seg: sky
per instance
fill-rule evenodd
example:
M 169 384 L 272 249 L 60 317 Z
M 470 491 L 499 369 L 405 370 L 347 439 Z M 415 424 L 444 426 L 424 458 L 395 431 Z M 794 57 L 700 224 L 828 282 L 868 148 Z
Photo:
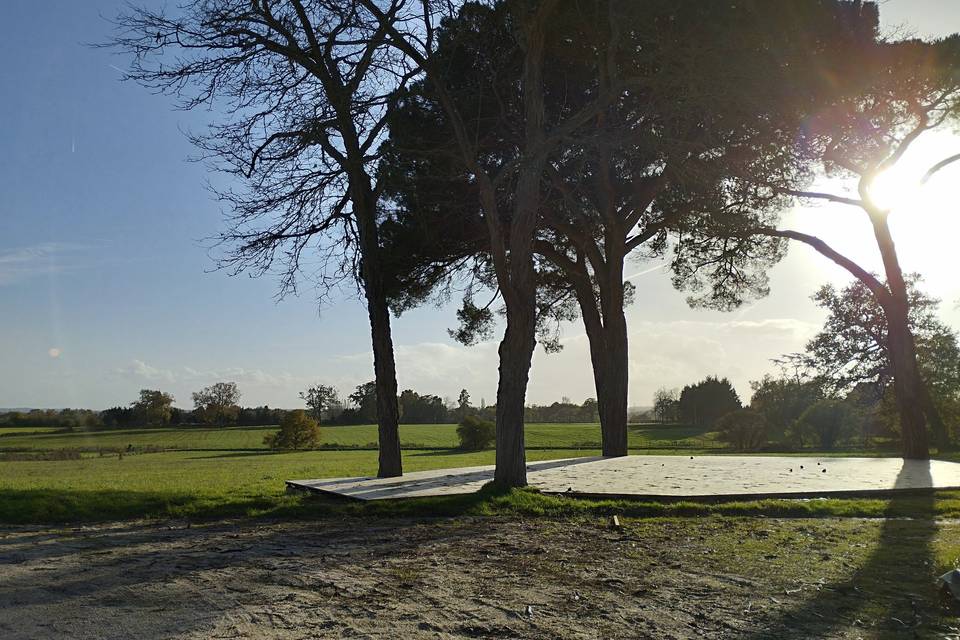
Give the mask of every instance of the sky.
M 344 394 L 373 376 L 366 312 L 350 289 L 321 308 L 308 286 L 299 296 L 276 300 L 277 280 L 218 273 L 205 239 L 222 229 L 222 210 L 207 191 L 208 169 L 188 159 L 195 153 L 183 132 L 201 129 L 213 113 L 176 111 L 170 99 L 118 80 L 127 60 L 84 43 L 105 41 L 111 30 L 106 19 L 123 5 L 115 0 L 6 0 L 0 33 L 0 219 L 0 407 L 106 407 L 131 403 L 141 388 L 159 388 L 173 393 L 179 406 L 190 406 L 190 392 L 219 380 L 237 381 L 246 405 L 299 406 L 298 392 L 313 383 L 335 384 Z M 637 288 L 636 303 L 627 310 L 630 333 L 630 404 L 648 406 L 657 387 L 681 387 L 710 374 L 729 377 L 747 402 L 751 382 L 774 370 L 771 358 L 800 350 L 825 319 L 808 297 L 824 282 L 845 283 L 846 274 L 804 246 L 793 246 L 786 259 L 770 271 L 772 294 L 731 313 L 689 309 L 660 262 L 633 262 L 626 271 Z M 455 324 L 454 307 L 425 306 L 393 320 L 400 387 L 453 398 L 465 387 L 476 403 L 495 401 L 497 374 L 496 340 L 467 348 L 452 342 L 445 330 Z M 944 171 L 919 198 L 924 206 L 894 213 L 892 222 L 905 269 L 924 273 L 929 292 L 943 299 L 941 318 L 960 330 L 960 284 L 954 234 L 929 232 L 924 222 L 950 220 L 946 229 L 960 232 L 953 188 L 960 179 L 960 169 Z M 579 323 L 564 326 L 562 354 L 535 356 L 528 393 L 529 403 L 549 403 L 566 396 L 577 402 L 595 396 L 586 339 Z M 885 27 L 928 37 L 960 31 L 960 4 L 954 0 L 886 0 L 881 9 Z M 816 231 L 845 251 L 869 263 L 874 257 L 857 215 L 823 206 L 785 213 L 783 226 Z M 947 134 L 927 140 L 908 161 L 908 169 L 960 150 L 960 138 Z

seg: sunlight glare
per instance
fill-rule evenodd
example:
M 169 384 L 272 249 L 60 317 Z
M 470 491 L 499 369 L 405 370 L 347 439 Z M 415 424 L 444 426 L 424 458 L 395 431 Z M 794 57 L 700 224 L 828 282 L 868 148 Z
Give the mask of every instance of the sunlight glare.
M 878 175 L 869 188 L 870 197 L 876 205 L 883 209 L 893 212 L 898 210 L 915 202 L 921 191 L 920 177 L 911 172 L 909 167 L 899 165 Z
M 960 235 L 960 162 L 943 169 L 923 185 L 922 180 L 925 173 L 934 163 L 960 151 L 960 137 L 944 132 L 929 135 L 917 141 L 897 165 L 876 178 L 868 191 L 876 204 L 890 211 L 889 223 L 904 272 L 918 272 L 924 277 L 924 290 L 944 300 L 943 311 L 954 316 L 955 302 L 960 296 L 960 260 L 957 249 L 957 239 Z M 859 209 L 837 205 L 820 206 L 820 212 L 787 217 L 801 230 L 820 236 L 836 249 L 874 273 L 882 273 L 883 268 L 868 217 Z M 850 280 L 848 273 L 818 256 L 809 255 L 809 264 L 836 285 Z M 842 193 L 842 181 L 827 181 L 818 186 L 821 190 Z

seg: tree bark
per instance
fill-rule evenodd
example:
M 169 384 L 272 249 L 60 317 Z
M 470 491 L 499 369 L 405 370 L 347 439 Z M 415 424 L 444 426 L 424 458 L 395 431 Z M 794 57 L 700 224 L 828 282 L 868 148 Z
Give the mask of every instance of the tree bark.
M 603 326 L 606 355 L 603 397 L 597 399 L 604 407 L 601 425 L 602 437 L 602 455 L 607 456 L 628 456 L 628 387 L 629 365 L 627 327 L 621 304 L 620 310 L 613 309 Z
M 883 306 L 888 326 L 887 342 L 889 355 L 894 378 L 894 389 L 900 418 L 903 452 L 904 458 L 929 459 L 929 446 L 927 434 L 924 400 L 927 394 L 917 361 L 914 338 L 909 327 L 909 304 L 906 287 L 893 239 L 889 229 L 886 212 L 868 210 L 873 225 L 876 242 L 882 258 L 890 297 Z
M 904 458 L 919 459 L 929 459 L 929 450 L 922 394 L 923 382 L 918 370 L 912 336 L 906 323 L 906 315 L 903 311 L 901 305 L 897 304 L 900 308 L 894 313 L 887 313 L 888 329 L 887 339 L 890 359 L 893 370 L 895 395 L 900 418 L 903 452 Z
M 533 353 L 535 346 L 535 291 L 527 304 L 519 302 L 507 308 L 507 327 L 499 348 L 499 375 L 496 412 L 496 464 L 494 482 L 499 487 L 521 487 L 527 485 L 525 455 L 524 430 L 525 399 Z
M 357 178 L 352 181 L 354 214 L 356 218 L 362 258 L 361 273 L 371 331 L 377 398 L 378 437 L 379 451 L 378 477 L 395 477 L 403 475 L 398 425 L 399 421 L 396 369 L 390 321 L 390 314 L 384 288 L 380 262 L 378 229 L 376 222 L 375 200 L 368 178 Z
M 598 403 L 598 411 L 601 429 L 601 443 L 603 455 L 623 455 L 612 452 L 610 433 L 611 420 L 616 412 L 613 385 L 610 380 L 613 367 L 611 355 L 607 347 L 607 337 L 606 332 L 596 308 L 591 290 L 589 299 L 585 300 L 578 295 L 578 299 L 588 341 Z
M 505 304 L 507 327 L 499 348 L 500 363 L 497 399 L 495 484 L 501 487 L 521 487 L 527 485 L 524 438 L 524 417 L 526 393 L 533 353 L 536 343 L 536 304 L 537 280 L 533 257 L 533 248 L 539 219 L 541 195 L 541 182 L 546 161 L 546 150 L 542 148 L 545 137 L 545 112 L 543 86 L 543 59 L 548 17 L 557 4 L 557 0 L 544 0 L 530 5 L 517 4 L 520 44 L 524 52 L 522 79 L 524 122 L 524 161 L 518 171 L 511 219 L 508 223 L 508 252 L 503 250 L 501 221 L 490 215 L 497 210 L 494 193 L 487 193 L 489 204 L 484 206 L 491 232 L 495 270 Z
M 555 263 L 567 274 L 574 288 L 588 340 L 597 396 L 601 433 L 602 455 L 607 456 L 627 456 L 627 403 L 628 381 L 627 327 L 623 310 L 622 283 L 618 309 L 612 293 L 604 288 L 607 284 L 601 285 L 601 296 L 607 300 L 606 313 L 601 313 L 585 262 L 566 260 L 554 253 Z M 622 280 L 622 268 L 617 276 Z

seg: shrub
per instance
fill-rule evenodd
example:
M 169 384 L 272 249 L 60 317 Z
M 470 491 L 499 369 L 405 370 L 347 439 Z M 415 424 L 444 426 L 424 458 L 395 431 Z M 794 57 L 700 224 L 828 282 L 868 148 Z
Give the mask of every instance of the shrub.
M 736 449 L 742 451 L 759 449 L 767 443 L 767 422 L 763 415 L 750 409 L 739 409 L 726 414 L 717 421 L 718 437 L 721 441 L 727 442 Z
M 460 448 L 469 451 L 479 451 L 488 448 L 494 443 L 496 430 L 493 422 L 487 421 L 475 416 L 466 416 L 457 428 L 457 432 L 460 442 Z
M 855 416 L 847 404 L 837 400 L 821 400 L 810 407 L 803 413 L 793 426 L 793 434 L 799 441 L 802 446 L 807 441 L 814 439 L 818 441 L 820 448 L 827 450 L 833 449 L 836 444 L 845 440 L 852 436 L 856 430 Z
M 321 430 L 318 423 L 303 410 L 296 410 L 288 413 L 281 421 L 279 431 L 268 435 L 264 439 L 264 443 L 272 449 L 281 450 L 312 449 L 319 447 L 321 440 Z

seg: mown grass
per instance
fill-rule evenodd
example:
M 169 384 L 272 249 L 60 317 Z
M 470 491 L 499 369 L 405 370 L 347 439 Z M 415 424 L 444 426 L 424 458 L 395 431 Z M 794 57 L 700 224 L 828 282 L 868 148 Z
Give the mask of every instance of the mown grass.
M 17 436 L 32 435 L 38 433 L 46 433 L 58 431 L 59 429 L 55 427 L 22 427 L 0 426 L 0 436 Z
M 0 522 L 14 523 L 103 520 L 136 517 L 197 517 L 205 515 L 239 515 L 269 511 L 298 502 L 289 500 L 285 493 L 285 479 L 373 475 L 377 467 L 377 451 L 354 451 L 318 451 L 294 453 L 189 451 L 128 455 L 89 456 L 80 460 L 8 461 L 0 463 Z M 406 451 L 404 455 L 404 468 L 408 471 L 489 464 L 494 462 L 494 452 L 464 453 L 453 451 Z M 591 450 L 542 450 L 528 452 L 530 461 L 597 454 Z
M 500 493 L 488 490 L 474 495 L 368 503 L 360 503 L 285 493 L 285 479 L 370 475 L 376 472 L 376 451 L 317 451 L 281 454 L 250 452 L 173 452 L 123 456 L 88 457 L 78 461 L 21 461 L 0 463 L 0 523 L 33 523 L 169 517 L 199 518 L 237 516 L 304 517 L 347 514 L 392 516 L 517 515 L 565 517 L 619 514 L 634 517 L 714 515 L 800 517 L 915 517 L 931 514 L 939 518 L 960 518 L 960 492 L 938 492 L 933 501 L 927 496 L 899 497 L 894 501 L 882 499 L 765 500 L 717 503 L 687 502 L 658 503 L 624 500 L 581 500 L 523 491 Z M 475 453 L 408 451 L 404 453 L 404 469 L 410 471 L 494 463 L 493 451 Z M 598 454 L 596 450 L 538 450 L 527 453 L 530 461 Z
M 149 428 L 88 432 L 26 433 L 18 436 L 16 430 L 0 439 L 0 449 L 53 449 L 74 448 L 87 449 L 149 446 L 180 450 L 266 450 L 263 440 L 265 435 L 277 429 L 273 426 L 212 428 L 206 427 Z M 702 428 L 678 425 L 642 425 L 629 426 L 629 447 L 634 448 L 687 447 L 708 448 L 717 446 L 715 435 Z M 600 448 L 599 424 L 566 424 L 549 423 L 526 425 L 525 438 L 528 448 Z M 455 448 L 458 443 L 455 424 L 425 425 L 400 425 L 401 445 L 410 448 Z M 345 448 L 374 446 L 377 441 L 377 425 L 324 426 L 322 430 L 323 446 Z
M 769 500 L 715 504 L 684 502 L 664 503 L 606 500 L 575 500 L 523 491 L 500 494 L 485 492 L 478 495 L 359 504 L 285 493 L 285 479 L 374 475 L 378 463 L 376 450 L 354 449 L 275 453 L 263 449 L 262 437 L 274 427 L 143 429 L 86 433 L 39 433 L 0 437 L 0 449 L 39 452 L 81 448 L 89 452 L 80 459 L 0 460 L 0 523 L 37 523 L 171 517 L 200 518 L 232 516 L 310 517 L 331 514 L 424 515 L 549 515 L 557 517 L 616 514 L 639 517 L 702 515 L 811 516 L 912 516 L 923 511 L 918 500 Z M 410 471 L 494 464 L 494 451 L 466 453 L 451 448 L 456 441 L 452 425 L 403 425 L 402 440 L 435 449 L 405 449 L 404 470 Z M 585 444 L 599 439 L 598 425 L 528 425 L 529 461 L 598 455 L 598 449 Z M 694 448 L 713 435 L 691 427 L 638 425 L 631 427 L 631 445 L 650 445 L 652 453 L 698 453 L 716 450 Z M 377 439 L 374 425 L 355 427 L 324 427 L 327 445 L 362 446 Z M 960 492 L 940 492 L 926 511 L 941 517 L 960 517 Z M 134 448 L 175 449 L 157 453 L 118 454 L 132 444 Z M 672 451 L 671 443 L 683 447 Z M 114 451 L 98 456 L 97 451 Z

